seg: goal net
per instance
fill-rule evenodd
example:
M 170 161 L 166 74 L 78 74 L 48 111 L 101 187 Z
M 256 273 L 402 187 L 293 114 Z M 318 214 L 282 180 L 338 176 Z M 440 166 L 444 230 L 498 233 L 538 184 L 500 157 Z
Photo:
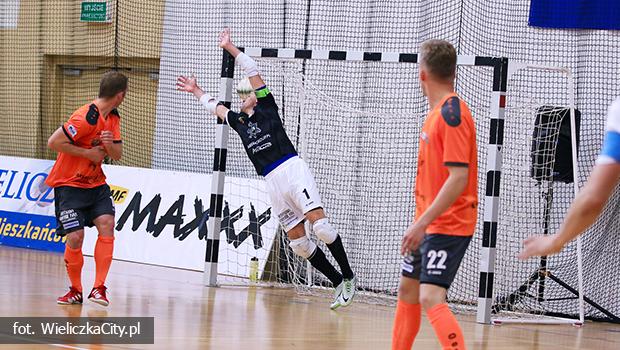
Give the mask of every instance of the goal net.
M 414 182 L 418 135 L 424 115 L 425 102 L 416 83 L 417 68 L 415 64 L 318 60 L 288 60 L 256 57 L 262 74 L 277 101 L 286 131 L 302 157 L 309 165 L 315 177 L 326 211 L 342 238 L 354 271 L 360 280 L 361 289 L 381 295 L 394 296 L 397 288 L 401 260 L 398 253 L 402 231 L 410 221 L 413 211 L 412 190 Z M 269 252 L 266 261 L 259 261 L 262 280 L 289 283 L 306 292 L 318 292 L 316 286 L 327 286 L 328 282 L 323 276 L 308 269 L 306 262 L 292 253 L 285 234 L 279 229 L 271 247 L 264 246 Z M 226 182 L 231 177 L 258 179 L 239 139 L 230 129 L 226 171 Z M 235 257 L 238 264 L 230 274 L 238 276 L 249 270 L 252 256 Z M 269 197 L 263 187 L 251 200 L 264 202 L 269 207 Z M 233 95 L 232 109 L 239 108 L 239 99 Z M 217 279 L 224 283 L 238 280 L 221 276 Z M 327 252 L 327 248 L 308 230 L 313 239 Z M 395 91 L 390 84 L 401 84 L 402 88 Z M 243 75 L 237 74 L 233 86 Z M 278 220 L 272 212 L 272 220 Z
M 328 215 L 342 237 L 354 271 L 359 279 L 360 292 L 373 301 L 387 302 L 396 295 L 402 258 L 398 252 L 404 230 L 410 222 L 415 208 L 412 191 L 415 181 L 419 132 L 428 108 L 417 81 L 417 67 L 412 54 L 410 63 L 363 61 L 364 53 L 324 52 L 312 54 L 324 59 L 295 59 L 292 50 L 247 49 L 258 61 L 263 76 L 277 100 L 287 133 L 313 171 Z M 503 102 L 492 108 L 501 93 L 493 90 L 498 74 L 493 65 L 476 64 L 486 58 L 460 57 L 457 91 L 469 104 L 476 123 L 479 159 L 479 192 L 480 204 L 478 229 L 449 295 L 450 303 L 459 309 L 474 310 L 480 297 L 480 271 L 486 269 L 495 275 L 491 311 L 505 319 L 504 314 L 510 314 L 511 318 L 524 319 L 523 315 L 561 315 L 574 317 L 580 315 L 579 296 L 549 278 L 549 271 L 559 280 L 578 290 L 577 252 L 574 246 L 558 257 L 543 260 L 520 262 L 515 258 L 523 239 L 534 234 L 554 232 L 573 197 L 574 187 L 569 183 L 554 181 L 555 147 L 572 103 L 567 77 L 561 70 L 525 69 L 512 75 L 509 81 L 503 131 L 498 131 L 498 122 L 491 122 L 503 107 Z M 222 256 L 228 269 L 220 272 L 219 283 L 236 283 L 257 273 L 260 282 L 290 284 L 304 292 L 318 293 L 330 283 L 290 250 L 285 233 L 278 229 L 261 248 L 261 253 L 245 252 Z M 236 185 L 227 187 L 233 197 L 252 196 L 242 201 L 256 203 L 269 208 L 268 193 L 256 175 L 235 132 L 223 129 L 222 133 L 230 133 L 227 149 L 226 179 Z M 489 212 L 488 173 L 489 149 L 500 149 L 504 159 L 499 180 L 499 213 Z M 483 230 L 488 222 L 497 222 L 497 250 L 491 249 L 493 256 L 497 255 L 497 265 L 487 261 L 487 267 L 481 269 L 481 248 L 489 233 Z M 230 211 L 225 210 L 221 230 L 230 231 Z M 562 87 L 547 93 L 543 89 L 529 90 L 532 85 Z M 232 109 L 239 108 L 239 98 L 232 96 Z M 307 224 L 308 234 L 319 243 Z M 238 73 L 231 85 L 236 84 L 241 77 Z M 277 220 L 272 212 L 269 220 Z M 399 54 L 384 53 L 383 57 Z M 540 276 L 531 282 L 532 275 Z M 499 155 L 493 153 L 493 162 Z
M 571 123 L 571 108 L 575 122 L 575 129 L 579 129 L 579 112 L 574 110 L 574 90 L 569 71 L 542 67 L 523 66 L 508 77 L 502 169 L 500 188 L 500 199 L 497 244 L 497 259 L 494 284 L 494 320 L 501 321 L 564 322 L 559 318 L 549 318 L 549 316 L 561 316 L 573 318 L 565 321 L 573 323 L 583 322 L 583 301 L 580 300 L 583 274 L 581 250 L 576 240 L 558 255 L 521 261 L 516 258 L 524 239 L 535 234 L 551 234 L 557 231 L 578 189 L 573 179 L 579 179 L 578 169 L 573 171 L 572 145 L 579 137 L 572 138 Z

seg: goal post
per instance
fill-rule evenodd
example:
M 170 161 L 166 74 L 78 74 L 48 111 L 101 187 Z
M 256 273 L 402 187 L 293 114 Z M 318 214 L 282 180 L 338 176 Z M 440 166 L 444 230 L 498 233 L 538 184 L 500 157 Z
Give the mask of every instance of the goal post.
M 211 181 L 211 187 L 210 202 L 208 222 L 208 232 L 206 244 L 204 279 L 204 284 L 210 286 L 217 286 L 217 279 L 219 255 L 219 241 L 221 229 L 223 206 L 224 208 L 224 188 L 225 182 L 226 160 L 228 149 L 229 125 L 216 116 L 215 145 L 213 163 L 213 171 Z M 223 53 L 219 94 L 218 98 L 227 108 L 231 108 L 232 100 L 232 90 L 235 64 L 234 57 L 224 50 Z
M 500 230 L 508 228 L 515 230 L 515 248 L 520 249 L 521 240 L 532 234 L 550 234 L 558 228 L 570 204 L 579 191 L 578 136 L 579 120 L 576 115 L 575 88 L 571 69 L 510 61 L 507 82 L 509 128 L 506 133 L 509 140 L 504 151 L 504 180 L 525 194 L 521 195 L 510 189 L 503 194 L 500 215 Z M 569 253 L 563 252 L 551 258 L 541 256 L 537 267 L 528 262 L 518 263 L 515 256 L 505 256 L 511 251 L 503 250 L 502 259 L 516 259 L 504 263 L 504 281 L 497 286 L 496 295 L 492 303 L 492 323 L 534 323 L 583 325 L 584 319 L 583 269 L 580 236 Z M 570 284 L 562 280 L 569 276 L 559 276 L 567 266 L 577 263 Z M 558 162 L 570 162 L 570 176 L 566 173 L 561 180 L 556 166 L 567 168 Z M 569 148 L 561 150 L 561 137 L 568 138 Z M 570 152 L 570 159 L 560 158 L 560 152 Z M 503 245 L 514 243 L 502 235 Z M 586 298 L 589 303 L 605 313 L 595 302 Z M 549 259 L 554 259 L 554 266 L 549 266 Z M 535 97 L 531 91 L 539 89 Z M 524 212 L 511 215 L 510 211 Z M 530 175 L 525 170 L 526 166 L 530 168 Z M 573 307 L 567 305 L 574 299 Z M 525 219 L 528 224 L 519 224 Z
M 480 192 L 485 194 L 483 201 L 482 243 L 480 249 L 478 279 L 479 283 L 477 322 L 490 323 L 493 300 L 493 288 L 499 200 L 499 193 L 501 174 L 503 133 L 504 127 L 504 110 L 506 98 L 506 88 L 508 69 L 508 58 L 462 55 L 458 55 L 457 66 L 483 67 L 492 70 L 492 83 L 487 87 L 491 97 L 489 113 L 489 119 L 485 183 L 480 184 Z M 209 220 L 209 232 L 205 263 L 205 285 L 213 286 L 217 285 L 217 274 L 219 237 L 222 207 L 224 202 L 223 193 L 226 165 L 228 127 L 217 120 L 215 153 L 212 183 L 211 206 Z M 405 64 L 418 64 L 418 57 L 416 53 L 348 51 L 326 50 L 259 48 L 239 48 L 251 57 L 264 59 L 268 58 L 286 60 L 317 60 L 361 62 L 375 62 Z M 222 64 L 222 82 L 220 88 L 220 100 L 229 105 L 232 97 L 232 82 L 234 67 L 230 56 L 225 51 Z M 370 291 L 377 290 L 373 286 L 364 288 Z M 383 291 L 391 295 L 391 291 Z M 417 80 L 417 76 L 410 79 Z

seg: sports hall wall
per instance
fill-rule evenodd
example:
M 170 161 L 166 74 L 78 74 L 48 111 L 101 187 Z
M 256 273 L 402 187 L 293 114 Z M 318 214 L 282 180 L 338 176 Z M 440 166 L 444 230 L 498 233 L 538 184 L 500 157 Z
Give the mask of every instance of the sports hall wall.
M 213 46 L 216 31 L 223 26 L 234 27 L 236 40 L 243 45 L 269 47 L 295 47 L 415 52 L 420 42 L 429 38 L 442 38 L 454 43 L 460 54 L 503 56 L 516 60 L 569 67 L 574 70 L 577 80 L 578 107 L 596 123 L 602 128 L 607 105 L 620 91 L 617 81 L 620 70 L 618 56 L 619 32 L 596 30 L 558 30 L 527 27 L 529 0 L 482 2 L 473 0 L 413 1 L 359 1 L 339 2 L 315 1 L 158 1 L 118 0 L 118 23 L 90 24 L 79 21 L 79 0 L 8 0 L 0 10 L 0 116 L 1 128 L 0 153 L 10 155 L 53 157 L 45 148 L 46 136 L 76 107 L 95 94 L 91 82 L 101 73 L 90 71 L 98 67 L 102 70 L 115 65 L 132 69 L 132 90 L 124 107 L 126 134 L 140 136 L 141 142 L 134 145 L 131 137 L 127 137 L 129 154 L 140 148 L 139 155 L 127 157 L 126 165 L 149 166 L 151 144 L 147 130 L 152 130 L 157 83 L 148 73 L 158 72 L 164 16 L 169 17 L 173 36 L 183 35 L 188 46 L 203 45 L 210 50 L 194 50 L 191 70 L 205 79 L 207 86 L 217 87 L 220 51 Z M 81 76 L 75 77 L 63 74 L 62 67 L 84 66 Z M 183 17 L 202 18 L 200 27 L 184 27 Z M 583 147 L 588 159 L 592 159 L 598 147 L 594 144 Z M 17 22 L 13 19 L 17 7 Z
M 133 166 L 150 167 L 151 138 L 157 83 L 156 77 L 149 74 L 158 72 L 163 2 L 154 1 L 145 6 L 143 1 L 118 1 L 118 23 L 96 24 L 80 22 L 80 1 L 57 0 L 53 1 L 7 1 L 0 10 L 0 107 L 3 111 L 0 115 L 0 154 L 41 158 L 54 158 L 46 146 L 47 137 L 79 106 L 96 97 L 99 79 L 102 73 L 114 66 L 124 68 L 132 83 L 131 94 L 124 105 L 122 114 L 142 116 L 138 118 L 124 118 L 123 130 L 126 135 L 126 161 Z M 15 13 L 8 7 L 12 3 L 18 11 L 17 21 L 13 21 Z
M 583 116 L 580 151 L 580 183 L 584 182 L 602 142 L 606 110 L 611 101 L 620 94 L 620 33 L 616 31 L 539 29 L 528 26 L 529 0 L 355 1 L 280 0 L 276 1 L 154 1 L 118 0 L 114 21 L 105 25 L 79 22 L 80 1 L 13 0 L 18 6 L 16 21 L 12 11 L 0 10 L 0 154 L 51 159 L 54 155 L 45 148 L 46 137 L 76 108 L 96 96 L 97 81 L 102 71 L 119 66 L 130 78 L 130 92 L 120 109 L 125 143 L 123 165 L 210 173 L 214 136 L 211 126 L 213 122 L 191 98 L 173 90 L 176 74 L 196 74 L 203 87 L 215 96 L 219 87 L 221 52 L 216 46 L 217 32 L 224 26 L 232 26 L 235 43 L 243 46 L 380 51 L 415 52 L 424 40 L 434 38 L 450 40 L 461 55 L 502 56 L 511 60 L 566 67 L 574 71 L 577 87 L 577 106 Z M 308 63 L 304 71 L 321 91 L 353 108 L 401 113 L 412 111 L 412 119 L 421 119 L 427 105 L 417 86 L 416 67 L 392 68 L 357 64 L 345 67 L 335 65 Z M 620 288 L 620 274 L 609 276 L 608 271 L 620 271 L 620 260 L 610 258 L 620 251 L 618 224 L 618 198 L 616 194 L 593 230 L 606 233 L 585 239 L 586 288 L 608 284 L 611 291 Z M 347 162 L 351 154 L 335 154 L 334 161 L 344 163 L 342 174 L 355 178 L 351 183 L 334 183 L 318 175 L 318 181 L 328 200 L 340 188 L 354 188 L 346 193 L 337 192 L 340 205 L 362 215 L 341 214 L 339 228 L 366 220 L 391 220 L 392 216 L 368 217 L 365 206 L 355 194 L 374 186 L 359 175 L 364 159 L 358 153 L 356 162 Z M 458 90 L 473 101 L 485 101 L 490 77 L 488 72 L 459 70 Z M 278 74 L 280 70 L 300 68 L 258 62 L 268 74 L 279 103 L 290 111 L 295 106 L 294 94 Z M 368 129 L 347 120 L 330 120 L 356 136 L 340 140 L 346 146 L 373 145 Z M 234 175 L 253 177 L 251 165 L 243 157 L 240 143 L 231 136 L 229 168 Z M 393 225 L 400 228 L 407 219 L 402 213 L 412 213 L 409 192 L 415 178 L 412 170 L 404 182 L 400 197 L 388 198 L 403 209 L 390 215 L 401 218 Z M 359 251 L 366 233 L 353 230 L 342 234 L 359 264 L 366 258 Z M 541 95 L 563 95 L 533 78 L 531 84 L 518 85 Z M 604 304 L 619 314 L 620 304 L 611 295 L 603 295 Z M 305 146 L 312 167 L 318 168 L 319 151 Z M 519 237 L 508 237 L 503 244 L 510 253 L 519 247 Z M 298 134 L 295 123 L 288 123 L 287 130 L 296 143 Z M 390 259 L 385 263 L 393 276 L 399 267 Z M 403 169 L 412 168 L 412 159 L 398 165 Z M 387 249 L 399 243 L 395 242 L 380 243 Z M 416 140 L 417 135 L 411 133 L 402 139 Z M 407 125 L 397 125 L 393 137 Z M 474 271 L 478 266 L 474 263 L 463 271 Z M 481 135 L 478 142 L 487 143 L 487 135 Z M 470 290 L 475 294 L 478 288 L 472 283 Z M 484 111 L 486 106 L 472 106 Z

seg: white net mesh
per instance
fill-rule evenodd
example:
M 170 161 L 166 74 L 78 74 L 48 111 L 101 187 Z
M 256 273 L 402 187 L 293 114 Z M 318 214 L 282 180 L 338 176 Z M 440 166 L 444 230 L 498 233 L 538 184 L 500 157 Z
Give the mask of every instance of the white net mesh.
M 354 271 L 358 276 L 362 290 L 375 297 L 396 296 L 402 259 L 399 248 L 404 230 L 412 219 L 414 210 L 413 193 L 416 169 L 419 132 L 428 108 L 417 81 L 417 64 L 369 62 L 348 62 L 308 60 L 287 61 L 272 59 L 257 59 L 263 76 L 281 107 L 281 115 L 287 132 L 314 173 L 328 215 L 342 237 Z M 328 284 L 324 277 L 314 272 L 309 282 L 305 263 L 293 254 L 287 246 L 287 240 L 280 234 L 279 245 L 273 250 L 271 267 L 278 267 L 277 271 L 267 271 L 264 279 L 289 282 L 306 291 L 308 285 L 319 286 Z M 484 167 L 490 110 L 489 105 L 493 78 L 491 67 L 460 67 L 464 76 L 478 72 L 477 81 L 486 80 L 487 89 L 482 91 L 464 91 L 477 125 L 480 164 Z M 238 138 L 232 131 L 226 176 L 256 177 Z M 472 253 L 462 278 L 466 279 L 459 293 L 475 296 L 477 289 L 477 248 L 472 244 Z M 484 199 L 484 171 L 480 171 L 480 199 Z M 372 89 L 371 97 L 361 98 L 363 89 Z M 333 76 L 333 81 L 325 81 L 324 76 Z M 393 84 L 397 84 L 399 89 L 393 89 Z M 265 192 L 260 197 L 269 198 Z
M 572 158 L 560 158 L 560 152 L 571 154 L 570 133 L 567 142 L 559 143 L 562 122 L 568 123 L 569 109 L 573 102 L 569 100 L 570 89 L 566 73 L 537 69 L 524 69 L 517 72 L 509 79 L 502 167 L 500 217 L 498 231 L 497 253 L 498 259 L 495 283 L 496 311 L 516 311 L 532 314 L 548 314 L 579 315 L 577 296 L 549 278 L 545 273 L 538 273 L 546 268 L 555 276 L 577 290 L 578 274 L 575 244 L 571 244 L 564 252 L 548 259 L 531 259 L 523 262 L 516 259 L 515 253 L 520 250 L 523 239 L 534 234 L 555 233 L 574 197 L 574 185 L 560 180 L 555 168 L 572 169 Z M 531 86 L 553 86 L 555 89 L 535 90 Z M 556 165 L 556 160 L 564 162 Z
M 257 59 L 263 75 L 279 103 L 287 132 L 314 173 L 328 215 L 341 235 L 354 271 L 360 280 L 359 286 L 372 301 L 388 302 L 397 292 L 401 259 L 398 253 L 403 231 L 411 220 L 414 210 L 412 194 L 415 178 L 418 137 L 427 107 L 416 80 L 418 68 L 415 64 Z M 555 150 L 562 121 L 570 104 L 566 76 L 562 73 L 531 69 L 518 72 L 510 79 L 504 136 L 502 183 L 495 293 L 497 304 L 494 311 L 540 315 L 544 313 L 574 315 L 579 311 L 573 293 L 545 277 L 528 282 L 540 270 L 540 260 L 521 262 L 515 258 L 522 240 L 532 234 L 555 231 L 573 196 L 573 185 L 553 181 Z M 492 84 L 492 68 L 486 67 L 460 66 L 457 90 L 470 106 L 476 123 L 479 158 L 479 199 L 484 208 L 486 173 L 485 169 L 490 116 L 489 104 Z M 309 274 L 306 262 L 294 255 L 287 245 L 288 241 L 280 231 L 261 279 L 284 283 L 291 283 L 301 291 L 320 293 L 320 289 L 307 288 L 330 285 L 320 273 Z M 478 229 L 449 294 L 449 301 L 460 309 L 468 309 L 477 302 L 479 254 L 483 213 L 480 209 Z M 573 245 L 562 254 L 546 261 L 546 267 L 555 275 L 577 289 L 575 250 Z M 229 152 L 228 176 L 256 178 L 237 136 L 232 131 Z M 390 90 L 381 88 L 385 75 L 399 82 L 399 96 L 390 95 Z M 532 84 L 551 84 L 560 88 L 546 94 L 532 93 L 527 87 Z M 372 99 L 361 99 L 357 91 L 365 85 L 375 87 Z M 334 77 L 333 84 L 316 84 L 316 79 L 326 75 Z M 468 82 L 486 80 L 486 89 L 478 91 Z M 364 81 L 359 87 L 347 84 L 347 80 Z M 236 260 L 237 264 L 249 263 L 251 256 Z M 258 198 L 269 198 L 263 189 Z M 388 99 L 402 103 L 381 103 Z

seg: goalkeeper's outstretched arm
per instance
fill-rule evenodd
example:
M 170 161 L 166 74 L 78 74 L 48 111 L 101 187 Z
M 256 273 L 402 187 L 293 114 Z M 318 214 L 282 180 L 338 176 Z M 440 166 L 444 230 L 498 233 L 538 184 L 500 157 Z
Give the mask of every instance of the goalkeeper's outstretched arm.
M 178 76 L 176 86 L 178 90 L 188 92 L 193 94 L 207 110 L 210 114 L 214 114 L 218 116 L 222 121 L 226 121 L 226 119 L 229 109 L 226 107 L 218 103 L 218 101 L 213 97 L 204 92 L 198 85 L 195 76 L 188 77 L 182 76 Z
M 243 69 L 251 84 L 253 89 L 256 90 L 265 86 L 266 85 L 259 73 L 257 64 L 253 59 L 238 49 L 232 42 L 229 28 L 225 28 L 220 34 L 219 39 L 219 46 L 229 52 L 234 57 L 237 64 Z
M 266 86 L 266 85 L 259 73 L 257 65 L 253 59 L 242 52 L 231 42 L 230 29 L 226 28 L 220 33 L 219 40 L 219 46 L 227 51 L 234 57 L 237 64 L 243 69 L 251 84 L 253 89 L 257 90 Z M 213 97 L 204 92 L 198 85 L 194 76 L 189 77 L 179 76 L 177 80 L 177 90 L 188 92 L 193 94 L 205 107 L 209 113 L 214 114 L 224 121 L 226 121 L 229 109 L 222 105 Z

